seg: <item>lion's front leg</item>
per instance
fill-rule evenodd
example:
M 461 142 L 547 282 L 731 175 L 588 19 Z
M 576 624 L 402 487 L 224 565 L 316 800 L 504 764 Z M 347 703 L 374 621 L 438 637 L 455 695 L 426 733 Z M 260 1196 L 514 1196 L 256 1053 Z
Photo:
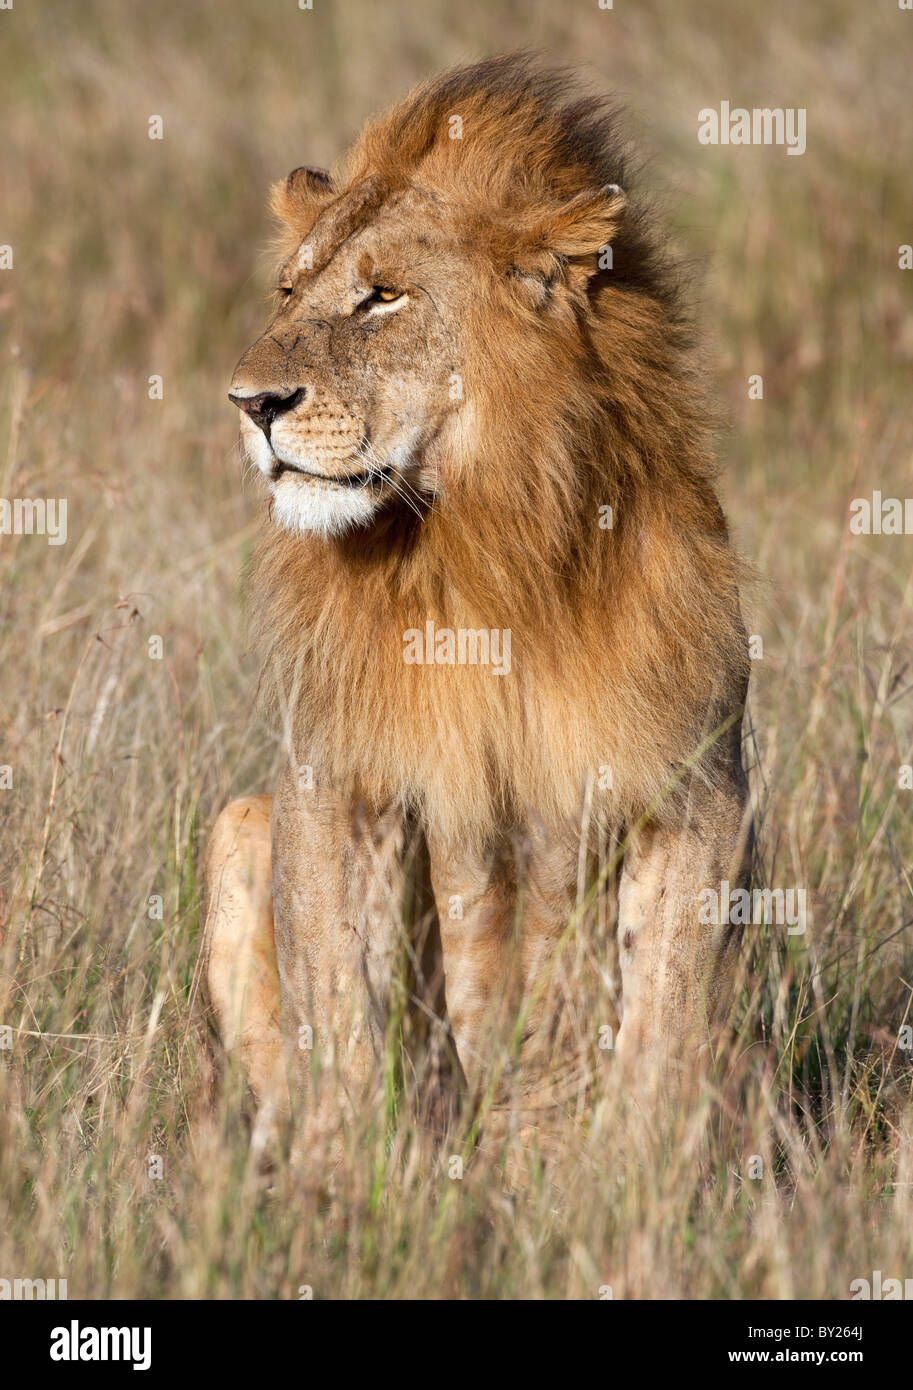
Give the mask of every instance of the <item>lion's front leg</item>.
M 638 1097 L 679 1096 L 683 1085 L 696 1082 L 711 1054 L 731 1003 L 738 949 L 738 932 L 726 922 L 709 924 L 701 920 L 701 906 L 708 888 L 718 894 L 724 880 L 734 888 L 746 882 L 749 821 L 746 783 L 739 767 L 724 790 L 692 789 L 684 822 L 675 826 L 651 825 L 641 828 L 626 851 L 619 894 L 618 940 L 622 983 L 622 1021 L 617 1044 L 617 1061 L 621 1083 Z
M 271 885 L 270 796 L 255 796 L 233 801 L 221 813 L 212 831 L 206 865 L 201 967 L 213 1020 L 226 1052 L 236 1054 L 262 1112 L 283 1112 L 287 1103 L 279 1019 L 279 989 L 274 950 Z
M 492 1063 L 491 1038 L 502 1029 L 517 1003 L 517 948 L 514 883 L 509 858 L 503 851 L 474 854 L 429 837 L 432 883 L 439 918 L 448 1016 L 461 1069 L 471 1089 L 479 1090 Z
M 440 920 L 447 1007 L 459 1059 L 473 1097 L 483 1105 L 483 1133 L 500 1143 L 506 1123 L 522 1143 L 542 1146 L 560 1126 L 561 1114 L 578 1101 L 587 1084 L 587 1062 L 571 1017 L 576 1003 L 577 985 L 567 940 L 575 896 L 578 850 L 572 836 L 528 828 L 507 836 L 497 848 L 477 853 L 429 839 L 432 879 Z
M 281 780 L 272 806 L 274 940 L 280 985 L 282 1024 L 294 1099 L 301 1102 L 300 1135 L 305 1151 L 329 1141 L 333 1149 L 344 1118 L 359 1112 L 369 1095 L 381 1086 L 390 979 L 399 959 L 402 940 L 402 815 L 393 810 L 381 817 L 370 817 L 363 809 L 329 790 L 300 788 L 291 768 Z

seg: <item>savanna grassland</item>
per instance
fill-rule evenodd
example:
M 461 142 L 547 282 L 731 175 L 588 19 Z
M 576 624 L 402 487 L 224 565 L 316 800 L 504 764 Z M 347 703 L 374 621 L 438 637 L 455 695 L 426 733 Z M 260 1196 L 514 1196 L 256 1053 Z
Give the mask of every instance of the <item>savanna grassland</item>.
M 0 496 L 67 498 L 68 542 L 0 535 L 0 765 L 12 769 L 0 794 L 0 1022 L 11 1045 L 0 1051 L 0 1276 L 67 1277 L 70 1297 L 293 1298 L 306 1283 L 318 1297 L 595 1297 L 608 1284 L 617 1298 L 846 1298 L 855 1277 L 913 1276 L 913 1067 L 901 1027 L 913 1021 L 913 791 L 901 785 L 913 755 L 913 536 L 852 536 L 847 521 L 852 497 L 913 493 L 913 272 L 899 269 L 899 247 L 913 240 L 912 16 L 891 0 L 734 4 L 729 0 L 546 3 L 330 0 L 137 5 L 37 3 L 0 12 L 0 244 L 13 248 L 13 267 L 0 269 Z M 202 853 L 209 827 L 229 796 L 271 788 L 281 756 L 277 736 L 258 716 L 242 574 L 265 502 L 241 481 L 235 412 L 225 399 L 232 366 L 264 319 L 268 185 L 299 163 L 331 164 L 367 115 L 440 66 L 524 44 L 576 65 L 627 103 L 677 250 L 686 258 L 721 412 L 721 488 L 735 539 L 753 572 L 744 606 L 756 647 L 746 746 L 758 819 L 758 881 L 807 886 L 810 922 L 804 937 L 761 926 L 749 931 L 732 1056 L 705 1098 L 662 1143 L 626 1156 L 614 1147 L 611 1113 L 591 1117 L 584 1162 L 557 1163 L 518 1190 L 504 1184 L 496 1161 L 471 1163 L 458 1183 L 434 1160 L 389 1092 L 345 1139 L 345 1160 L 331 1176 L 281 1161 L 266 1173 L 253 1155 L 241 1081 L 210 1046 L 195 981 Z M 696 113 L 722 102 L 807 108 L 807 151 L 699 144 Z M 748 398 L 751 375 L 763 376 L 763 400 Z

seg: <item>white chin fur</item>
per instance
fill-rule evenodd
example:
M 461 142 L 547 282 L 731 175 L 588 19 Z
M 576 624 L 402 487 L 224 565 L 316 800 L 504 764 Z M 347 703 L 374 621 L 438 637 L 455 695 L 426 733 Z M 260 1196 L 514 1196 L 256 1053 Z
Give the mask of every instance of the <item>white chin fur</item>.
M 293 474 L 284 474 L 273 487 L 272 517 L 275 522 L 295 534 L 318 534 L 327 538 L 367 524 L 376 512 L 376 499 L 360 487 L 339 487 L 322 483 L 314 484 L 297 481 Z
M 276 456 L 260 430 L 249 422 L 242 421 L 242 439 L 248 458 L 269 481 L 273 497 L 272 520 L 294 534 L 317 534 L 327 538 L 367 524 L 374 514 L 378 501 L 369 491 L 297 479 L 293 473 L 284 474 L 276 483 L 271 482 Z

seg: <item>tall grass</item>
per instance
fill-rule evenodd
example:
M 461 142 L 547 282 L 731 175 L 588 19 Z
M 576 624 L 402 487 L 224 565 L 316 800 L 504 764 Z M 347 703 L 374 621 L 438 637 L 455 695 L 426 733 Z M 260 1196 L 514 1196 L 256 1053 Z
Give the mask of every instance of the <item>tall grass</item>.
M 0 791 L 0 1023 L 14 1031 L 0 1058 L 0 1276 L 67 1277 L 71 1296 L 278 1297 L 494 1297 L 627 1297 L 847 1297 L 854 1277 L 913 1274 L 911 1056 L 899 1043 L 913 988 L 913 792 L 899 787 L 900 766 L 913 762 L 913 540 L 848 535 L 847 504 L 855 494 L 910 494 L 913 277 L 898 269 L 898 246 L 913 239 L 907 195 L 913 136 L 903 115 L 911 16 L 890 5 L 832 3 L 575 5 L 347 3 L 161 4 L 116 12 L 89 0 L 79 6 L 23 5 L 0 15 L 0 243 L 14 247 L 14 269 L 0 271 L 0 495 L 67 497 L 69 542 L 53 548 L 38 537 L 0 537 L 0 763 L 12 767 L 13 788 Z M 724 499 L 736 539 L 762 578 L 747 596 L 749 630 L 764 640 L 754 666 L 748 736 L 762 880 L 808 885 L 812 919 L 805 937 L 759 927 L 749 933 L 732 1060 L 700 1106 L 634 1154 L 599 1105 L 581 1121 L 573 1153 L 515 1189 L 502 1180 L 499 1152 L 482 1149 L 454 1180 L 445 1161 L 463 1135 L 434 1152 L 397 1098 L 395 1045 L 377 1105 L 350 1127 L 339 1168 L 256 1160 L 240 1076 L 213 1058 L 194 992 L 201 844 L 228 796 L 272 786 L 280 748 L 253 708 L 257 673 L 245 642 L 241 575 L 261 503 L 241 491 L 233 413 L 224 398 L 232 364 L 261 322 L 267 185 L 299 162 L 330 163 L 369 112 L 443 64 L 524 43 L 539 45 L 623 96 L 655 157 L 651 177 L 668 198 L 672 235 L 694 260 L 709 361 L 731 424 L 719 441 Z M 697 111 L 721 101 L 808 108 L 808 152 L 698 145 Z M 748 399 L 750 374 L 763 375 L 764 400 Z M 164 140 L 147 138 L 151 115 L 163 116 Z M 163 377 L 163 399 L 149 398 L 149 377 Z

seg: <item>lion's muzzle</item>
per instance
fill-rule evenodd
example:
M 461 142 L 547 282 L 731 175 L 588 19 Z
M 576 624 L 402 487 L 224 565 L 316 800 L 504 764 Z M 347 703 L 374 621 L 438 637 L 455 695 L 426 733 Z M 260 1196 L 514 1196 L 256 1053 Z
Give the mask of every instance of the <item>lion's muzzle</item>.
M 273 421 L 302 402 L 306 395 L 306 387 L 300 387 L 286 395 L 273 394 L 265 392 L 249 395 L 233 391 L 229 392 L 229 399 L 258 426 L 269 440 Z

